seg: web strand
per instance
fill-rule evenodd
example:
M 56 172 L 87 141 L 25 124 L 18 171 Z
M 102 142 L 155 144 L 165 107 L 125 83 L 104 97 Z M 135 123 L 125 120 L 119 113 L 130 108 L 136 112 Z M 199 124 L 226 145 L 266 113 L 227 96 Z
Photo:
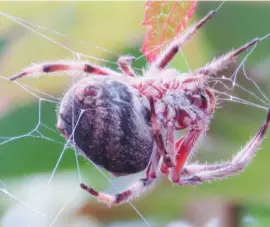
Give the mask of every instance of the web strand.
M 10 192 L 3 188 L 0 188 L 0 191 L 5 194 L 12 199 L 15 200 L 24 206 L 28 209 L 39 215 L 41 215 L 47 217 L 48 217 L 47 215 L 41 212 L 37 209 L 33 208 L 33 207 L 22 200 Z

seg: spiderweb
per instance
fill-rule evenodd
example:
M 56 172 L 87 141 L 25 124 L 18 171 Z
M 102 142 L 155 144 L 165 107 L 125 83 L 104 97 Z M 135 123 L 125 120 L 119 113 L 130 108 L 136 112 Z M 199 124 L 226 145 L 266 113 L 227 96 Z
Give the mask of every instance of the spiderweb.
M 9 123 L 1 122 L 2 132 L 0 139 L 0 167 L 2 173 L 0 179 L 0 211 L 3 211 L 3 226 L 15 226 L 18 222 L 11 222 L 13 215 L 18 215 L 21 221 L 20 226 L 71 226 L 71 224 L 83 226 L 100 226 L 99 220 L 84 218 L 89 216 L 83 210 L 98 212 L 111 212 L 99 207 L 94 200 L 89 205 L 85 205 L 89 196 L 78 188 L 79 182 L 88 182 L 90 186 L 100 185 L 99 189 L 104 190 L 104 185 L 109 187 L 107 191 L 114 193 L 122 189 L 131 182 L 137 179 L 142 175 L 125 177 L 121 180 L 112 178 L 105 172 L 81 158 L 69 147 L 68 142 L 61 137 L 55 127 L 55 110 L 62 97 L 58 90 L 65 91 L 84 75 L 79 75 L 32 78 L 9 82 L 5 73 L 1 72 L 0 78 L 3 85 L 2 98 L 0 105 L 4 118 L 13 116 L 8 122 L 16 125 L 12 131 Z M 33 47 L 37 50 L 46 42 L 53 46 L 54 53 L 48 57 L 28 54 L 27 50 L 19 57 L 23 59 L 16 69 L 9 70 L 14 73 L 18 72 L 32 61 L 37 62 L 47 60 L 54 61 L 56 53 L 62 49 L 66 51 L 61 55 L 61 59 L 88 60 L 96 64 L 107 65 L 116 69 L 116 60 L 121 54 L 122 48 L 117 52 L 111 51 L 92 43 L 73 38 L 61 31 L 51 29 L 33 21 L 23 19 L 5 12 L 0 12 L 1 18 L 10 26 L 18 27 L 18 34 L 30 33 L 25 36 L 24 42 L 28 42 L 29 34 L 36 36 L 39 44 Z M 268 35 L 262 36 L 261 42 L 241 56 L 236 68 L 228 69 L 229 75 L 218 74 L 211 82 L 220 102 L 220 106 L 225 106 L 216 112 L 226 109 L 226 104 L 241 104 L 258 109 L 267 110 L 269 105 L 268 95 L 262 90 L 267 87 L 257 83 L 252 76 L 256 72 L 260 71 L 262 66 L 257 65 L 251 69 L 247 69 L 249 62 L 257 48 L 267 41 Z M 158 211 L 152 199 L 150 206 L 131 201 L 128 205 L 133 213 L 132 217 L 136 216 L 142 221 L 137 225 L 156 226 L 155 222 L 148 218 L 149 213 Z M 195 43 L 190 39 L 191 44 L 187 44 L 182 53 L 172 64 L 181 71 L 186 71 L 195 67 L 189 64 L 190 58 L 187 50 Z M 29 165 L 38 170 L 39 174 L 29 178 L 28 174 L 32 171 L 25 173 L 17 179 L 13 176 L 18 176 L 18 169 L 23 165 Z M 24 153 L 30 156 L 22 157 L 18 149 L 21 141 L 26 141 L 27 149 L 33 151 Z M 9 65 L 10 58 L 17 58 L 11 51 L 6 58 L 2 58 L 5 64 Z M 69 214 L 74 215 L 79 209 L 80 213 L 74 223 L 70 223 Z M 42 163 L 45 153 L 49 154 L 50 160 L 45 168 Z M 12 159 L 8 159 L 4 156 L 6 152 L 13 152 Z M 144 56 L 139 56 L 137 52 L 135 66 Z M 92 56 L 86 53 L 94 51 L 98 55 Z M 119 213 L 124 210 L 120 208 L 113 208 Z M 223 8 L 223 3 L 218 6 L 219 11 Z M 48 165 L 51 172 L 45 171 Z M 144 3 L 137 3 L 142 8 Z M 139 74 L 143 72 L 136 67 Z M 13 173 L 7 175 L 6 170 Z M 74 43 L 80 44 L 73 48 Z M 15 106 L 10 110 L 8 106 Z M 160 195 L 153 192 L 153 196 Z M 110 223 L 110 218 L 105 222 Z M 96 23 L 91 21 L 92 26 Z M 26 121 L 23 117 L 30 119 Z M 46 208 L 46 201 L 49 201 Z M 25 121 L 29 125 L 24 125 Z

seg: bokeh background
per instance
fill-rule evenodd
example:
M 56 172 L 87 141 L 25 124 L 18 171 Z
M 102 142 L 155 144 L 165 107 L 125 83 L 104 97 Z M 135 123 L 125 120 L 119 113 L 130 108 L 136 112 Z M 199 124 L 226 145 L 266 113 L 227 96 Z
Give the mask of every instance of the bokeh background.
M 117 68 L 115 63 L 119 55 L 129 53 L 138 57 L 142 55 L 140 50 L 146 29 L 140 24 L 143 20 L 144 2 L 140 1 L 136 2 L 125 2 L 0 2 L 0 68 L 0 216 L 0 226 L 6 227 L 23 226 L 148 226 L 129 204 L 109 208 L 91 199 L 89 195 L 79 189 L 80 178 L 97 189 L 112 192 L 123 189 L 140 176 L 132 176 L 115 179 L 105 173 L 112 181 L 112 184 L 93 166 L 79 156 L 79 170 L 73 150 L 69 148 L 65 151 L 52 180 L 48 182 L 64 147 L 65 140 L 56 132 L 56 104 L 47 100 L 53 100 L 57 102 L 72 83 L 73 78 L 67 75 L 51 77 L 27 78 L 18 81 L 27 91 L 17 84 L 3 79 L 12 75 L 32 63 L 62 59 L 78 59 L 78 52 L 90 57 L 80 56 L 96 64 Z M 220 181 L 195 187 L 179 187 L 173 185 L 163 177 L 154 188 L 133 202 L 141 215 L 147 219 L 152 226 L 184 226 L 183 221 L 192 222 L 194 214 L 198 217 L 205 212 L 205 216 L 216 207 L 231 211 L 239 220 L 240 226 L 270 226 L 270 140 L 267 136 L 256 158 L 241 175 Z M 215 17 L 188 42 L 184 49 L 187 61 L 193 70 L 215 57 L 256 37 L 261 37 L 270 32 L 270 2 L 225 2 Z M 208 161 L 227 160 L 244 145 L 259 128 L 264 119 L 266 111 L 253 106 L 247 106 L 231 102 L 224 102 L 216 112 L 207 135 L 194 158 L 203 162 Z M 248 74 L 269 98 L 270 39 L 266 39 L 258 44 L 254 52 L 250 55 L 245 64 Z M 221 2 L 199 2 L 193 21 L 203 17 L 208 11 L 217 7 Z M 237 82 L 250 91 L 259 92 L 240 70 Z M 171 65 L 182 71 L 188 71 L 183 58 L 179 55 Z M 233 95 L 259 103 L 258 99 L 254 99 L 248 94 L 235 89 Z M 133 65 L 140 69 L 147 64 L 142 56 Z M 237 63 L 226 70 L 225 75 L 231 75 L 237 67 Z M 198 226 L 222 226 L 213 221 L 206 224 L 210 219 Z M 34 97 L 29 91 L 39 95 L 45 100 Z M 25 23 L 18 19 L 23 19 L 41 27 Z M 54 97 L 46 96 L 37 91 L 41 91 Z M 15 16 L 7 18 L 3 13 Z M 45 36 L 55 41 L 51 42 Z M 63 48 L 57 42 L 68 48 Z

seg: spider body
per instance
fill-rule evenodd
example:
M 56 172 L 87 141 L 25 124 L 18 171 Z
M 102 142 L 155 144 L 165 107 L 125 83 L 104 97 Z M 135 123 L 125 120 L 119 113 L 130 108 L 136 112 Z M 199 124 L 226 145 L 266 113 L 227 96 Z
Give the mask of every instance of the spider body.
M 216 100 L 214 92 L 208 84 L 208 80 L 235 60 L 239 54 L 258 43 L 261 39 L 257 38 L 236 49 L 231 51 L 196 70 L 188 73 L 181 73 L 174 69 L 165 68 L 178 52 L 186 41 L 214 15 L 216 11 L 211 11 L 208 15 L 188 29 L 181 35 L 173 40 L 147 69 L 142 77 L 137 77 L 131 66 L 135 58 L 128 56 L 121 56 L 117 62 L 122 73 L 81 61 L 62 61 L 35 65 L 27 68 L 9 79 L 14 80 L 34 73 L 71 72 L 81 72 L 88 75 L 72 86 L 62 100 L 59 108 L 57 126 L 60 131 L 79 151 L 83 156 L 117 176 L 131 174 L 146 169 L 145 177 L 137 181 L 125 191 L 112 195 L 96 191 L 82 183 L 80 187 L 107 204 L 117 204 L 126 202 L 144 189 L 151 185 L 160 174 L 167 176 L 170 181 L 180 185 L 193 185 L 217 179 L 222 179 L 240 172 L 251 162 L 264 138 L 270 119 L 270 111 L 256 135 L 229 161 L 216 164 L 208 164 L 190 163 L 189 159 L 198 143 L 199 139 L 204 135 L 209 127 L 211 118 L 214 112 Z M 177 140 L 174 136 L 175 130 L 181 130 L 186 129 L 186 133 Z
M 150 119 L 150 112 L 147 100 L 139 95 L 138 91 L 129 85 L 110 77 L 103 78 L 97 77 L 89 77 L 81 80 L 68 91 L 61 102 L 59 110 L 57 127 L 68 140 L 71 134 L 74 138 L 69 139 L 73 141 L 79 152 L 96 164 L 106 169 L 115 175 L 124 175 L 139 172 L 146 168 L 154 148 L 154 140 L 152 134 Z M 76 127 L 71 125 L 77 123 Z
M 155 113 L 162 119 L 170 119 L 174 123 L 174 130 L 180 130 L 191 126 L 196 127 L 203 127 L 205 121 L 209 120 L 212 114 L 214 104 L 210 101 L 213 96 L 210 90 L 203 89 L 199 87 L 190 79 L 182 81 L 176 77 L 173 83 L 162 78 L 158 80 L 154 80 L 151 78 L 143 83 L 148 85 L 146 91 L 141 85 L 141 80 L 137 80 L 132 78 L 128 81 L 122 81 L 122 77 L 117 78 L 109 76 L 104 78 L 96 77 L 88 77 L 81 80 L 72 87 L 65 95 L 60 105 L 58 116 L 57 129 L 77 147 L 79 152 L 87 158 L 117 176 L 140 172 L 146 168 L 149 162 L 150 157 L 156 146 L 152 132 L 152 124 L 151 119 L 150 104 L 147 98 L 150 93 L 155 100 L 155 104 L 162 110 L 161 114 Z M 153 96 L 157 90 L 153 82 L 160 83 L 158 87 L 163 87 L 163 90 Z M 163 127 L 167 127 L 170 122 L 163 122 Z M 175 86 L 173 89 L 169 86 Z

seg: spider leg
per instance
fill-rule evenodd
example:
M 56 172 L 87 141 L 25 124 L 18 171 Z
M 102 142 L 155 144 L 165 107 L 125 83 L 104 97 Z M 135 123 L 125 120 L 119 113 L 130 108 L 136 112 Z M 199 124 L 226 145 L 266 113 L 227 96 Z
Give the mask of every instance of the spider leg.
M 81 188 L 85 190 L 93 196 L 97 198 L 99 200 L 109 205 L 124 203 L 130 200 L 135 196 L 136 196 L 142 191 L 148 187 L 153 183 L 157 176 L 157 172 L 159 160 L 160 160 L 160 156 L 158 152 L 153 152 L 152 156 L 151 157 L 149 165 L 146 171 L 146 177 L 139 180 L 132 185 L 126 190 L 120 193 L 118 193 L 114 195 L 106 194 L 108 193 L 99 192 L 90 187 L 89 187 L 82 183 L 80 185 Z
M 174 126 L 171 121 L 167 124 L 166 137 L 165 135 L 166 141 L 166 147 L 169 152 L 170 152 L 169 157 L 173 158 L 174 161 L 175 149 L 175 139 L 174 132 L 175 134 Z M 167 163 L 166 159 L 163 159 L 161 165 L 160 171 L 165 174 L 168 173 L 169 169 L 169 165 Z M 174 165 L 172 167 L 176 165 L 174 163 Z
M 219 169 L 229 165 L 231 163 L 227 162 L 222 162 L 224 163 L 212 164 L 205 164 L 195 163 L 185 164 L 180 175 L 181 177 L 184 176 L 191 176 L 198 173 L 203 171 L 207 171 Z M 169 175 L 169 168 L 167 168 L 162 162 L 161 171 L 161 172 L 167 176 Z M 176 143 L 175 148 L 180 147 L 180 146 L 183 141 L 184 137 L 181 137 Z
M 30 75 L 38 73 L 44 73 L 49 74 L 55 72 L 81 72 L 89 74 L 105 76 L 121 76 L 121 74 L 107 68 L 96 66 L 91 64 L 87 62 L 79 61 L 58 61 L 60 62 L 44 63 L 36 64 L 25 69 L 21 72 L 9 78 L 12 81 L 22 77 L 30 76 Z
M 194 167 L 190 168 L 189 165 L 186 168 L 187 172 L 190 170 L 195 170 L 195 173 L 192 177 L 185 177 L 179 180 L 178 184 L 184 185 L 195 184 L 199 184 L 208 181 L 220 179 L 220 180 L 232 175 L 234 175 L 244 170 L 245 167 L 251 162 L 263 140 L 269 124 L 270 120 L 270 111 L 269 109 L 266 120 L 262 125 L 260 129 L 257 133 L 246 145 L 246 146 L 235 155 L 230 162 L 207 166 L 208 165 L 198 167 L 197 165 L 196 171 Z
M 176 162 L 176 166 L 171 169 L 169 174 L 170 176 L 169 178 L 174 182 L 179 182 L 181 175 L 181 174 L 186 163 L 186 162 L 190 156 L 195 145 L 198 141 L 199 138 L 203 135 L 204 131 L 205 130 L 199 130 L 191 129 L 186 135 L 178 140 L 176 144 L 177 148 L 176 157 L 175 156 Z
M 153 131 L 153 135 L 157 146 L 158 152 L 162 155 L 163 159 L 163 163 L 168 167 L 173 167 L 174 165 L 173 159 L 172 155 L 174 150 L 173 143 L 174 145 L 174 139 L 173 137 L 171 138 L 173 141 L 170 141 L 172 145 L 173 146 L 168 146 L 172 148 L 173 149 L 169 149 L 169 153 L 165 146 L 164 141 L 165 141 L 164 138 L 163 133 L 162 135 L 163 130 L 161 130 L 162 125 L 161 127 L 160 121 L 157 117 L 155 110 L 155 107 L 153 98 L 150 98 L 150 103 L 151 119 Z M 169 131 L 169 135 L 170 134 L 174 133 L 174 129 L 173 127 L 166 129 Z
M 191 176 L 192 176 L 201 172 L 206 171 L 212 171 L 221 169 L 227 167 L 232 163 L 229 162 L 220 162 L 222 163 L 212 164 L 208 164 L 192 163 L 188 164 L 185 166 L 184 167 L 181 174 L 181 178 L 183 175 L 184 177 Z
M 175 38 L 168 46 L 158 57 L 156 61 L 152 64 L 150 70 L 153 69 L 157 69 L 155 68 L 161 69 L 165 68 L 173 58 L 178 52 L 181 47 L 186 40 L 187 40 L 211 18 L 216 12 L 215 10 L 212 10 L 202 19 L 200 21 L 189 28 L 181 35 L 180 36 Z
M 85 190 L 93 196 L 97 198 L 99 200 L 109 205 L 123 203 L 127 201 L 131 198 L 133 197 L 139 192 L 145 188 L 153 182 L 150 179 L 146 178 L 143 179 L 141 179 L 135 183 L 128 189 L 123 192 L 114 195 L 106 194 L 108 193 L 99 192 L 92 188 L 82 183 L 81 182 L 80 187 L 84 190 Z
M 121 70 L 124 74 L 128 76 L 135 77 L 136 75 L 134 71 L 131 66 L 131 64 L 135 61 L 135 57 L 131 56 L 120 56 L 117 62 Z
M 257 38 L 245 44 L 237 49 L 230 52 L 216 59 L 209 63 L 205 66 L 195 71 L 195 75 L 197 73 L 202 74 L 206 76 L 217 73 L 217 72 L 222 70 L 222 69 L 226 68 L 226 66 L 235 60 L 237 56 L 251 47 L 257 44 L 260 40 L 261 39 Z

